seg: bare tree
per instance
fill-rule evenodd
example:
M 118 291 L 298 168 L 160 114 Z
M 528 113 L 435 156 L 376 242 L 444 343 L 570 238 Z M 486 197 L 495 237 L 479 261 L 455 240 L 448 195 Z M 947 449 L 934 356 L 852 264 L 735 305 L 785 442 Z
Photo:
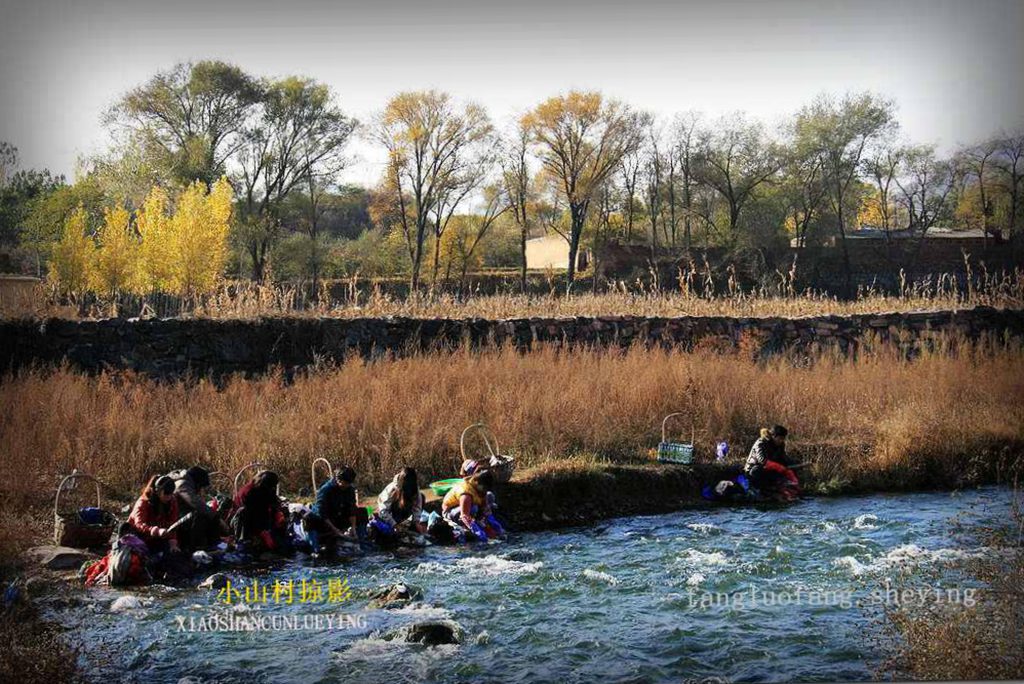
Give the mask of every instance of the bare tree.
M 755 196 L 756 189 L 777 174 L 783 164 L 783 158 L 775 144 L 767 138 L 760 124 L 747 122 L 742 116 L 737 115 L 731 118 L 722 120 L 715 131 L 704 131 L 700 140 L 698 160 L 698 176 L 701 181 L 719 194 L 726 203 L 728 214 L 728 226 L 731 240 L 737 235 L 743 209 Z
M 652 121 L 646 128 L 645 141 L 642 151 L 642 168 L 644 199 L 650 227 L 650 238 L 651 258 L 655 258 L 657 250 L 657 242 L 658 220 L 662 213 L 662 197 L 664 193 L 664 174 L 665 160 L 663 152 L 660 148 L 659 134 Z
M 504 194 L 520 235 L 520 290 L 525 294 L 527 287 L 527 262 L 526 253 L 530 227 L 531 175 L 528 163 L 528 155 L 530 143 L 530 135 L 528 129 L 521 124 L 515 126 L 505 138 L 500 159 Z
M 448 94 L 432 90 L 428 91 L 401 93 L 390 100 L 376 120 L 372 136 L 387 149 L 389 156 L 386 189 L 396 194 L 402 209 L 400 213 L 401 224 L 412 249 L 411 290 L 419 289 L 424 247 L 428 229 L 435 230 L 441 215 L 450 216 L 466 194 L 460 190 L 467 177 L 467 170 L 491 136 L 492 128 L 484 109 L 476 105 L 456 106 Z
M 312 193 L 330 184 L 347 162 L 345 149 L 358 123 L 340 111 L 329 88 L 310 79 L 298 77 L 288 77 L 265 85 L 265 94 L 259 119 L 243 133 L 238 149 L 236 182 L 242 189 L 240 218 L 243 226 L 243 241 L 251 259 L 253 280 L 264 280 L 268 255 L 279 234 L 281 204 L 290 193 L 303 188 Z M 311 195 L 311 204 L 315 213 L 316 197 Z
M 863 162 L 864 173 L 870 177 L 875 184 L 878 195 L 879 214 L 887 243 L 890 239 L 890 233 L 894 226 L 895 221 L 893 195 L 898 171 L 904 159 L 905 154 L 904 150 L 891 146 L 885 146 Z
M 819 154 L 793 150 L 789 155 L 785 165 L 783 191 L 787 204 L 787 219 L 791 223 L 798 246 L 805 247 L 811 230 L 818 222 L 826 198 L 827 188 L 823 176 L 824 161 Z
M 1018 222 L 1024 209 L 1024 203 L 1021 199 L 1021 192 L 1024 185 L 1024 132 L 1004 137 L 999 141 L 999 149 L 995 167 L 1001 175 L 1010 200 L 1007 221 L 1007 238 L 1016 238 Z
M 971 147 L 966 148 L 960 152 L 960 166 L 966 174 L 976 179 L 979 195 L 981 215 L 981 223 L 984 239 L 987 240 L 991 231 L 989 220 L 993 213 L 993 205 L 990 182 L 991 176 L 996 169 L 995 161 L 999 150 L 999 141 L 993 139 Z
M 481 242 L 499 218 L 513 207 L 506 194 L 504 189 L 501 185 L 495 184 L 485 188 L 483 192 L 483 212 L 473 212 L 467 217 L 472 226 L 472 230 L 465 236 L 464 249 L 461 257 L 461 268 L 459 292 L 464 292 L 468 268 L 470 261 Z
M 695 164 L 699 136 L 700 116 L 697 112 L 688 112 L 677 117 L 673 125 L 673 141 L 670 157 L 672 161 L 670 169 L 673 176 L 671 183 L 672 192 L 675 192 L 675 175 L 678 174 L 681 185 L 680 192 L 682 205 L 685 249 L 689 252 L 692 248 L 692 221 L 694 216 Z M 675 229 L 675 194 L 670 198 L 673 230 Z
M 639 148 L 629 152 L 623 156 L 619 169 L 623 190 L 622 198 L 623 202 L 623 210 L 625 217 L 625 239 L 627 243 L 632 240 L 634 222 L 636 211 L 636 199 L 639 176 L 643 162 Z
M 846 238 L 850 222 L 850 214 L 856 215 L 856 207 L 852 206 L 862 159 L 874 145 L 895 128 L 895 123 L 892 103 L 869 93 L 849 95 L 838 101 L 826 96 L 821 96 L 798 113 L 794 128 L 799 144 L 805 149 L 820 154 L 824 162 L 823 170 L 828 184 L 831 208 L 836 218 L 843 258 L 845 291 L 851 293 L 851 268 Z
M 431 287 L 436 285 L 440 267 L 440 251 L 442 240 L 456 210 L 464 200 L 477 190 L 486 178 L 493 158 L 489 153 L 483 152 L 477 155 L 466 155 L 461 169 L 449 175 L 443 183 L 439 184 L 437 191 L 437 201 L 432 213 L 432 224 L 434 240 L 434 252 Z
M 906 149 L 904 170 L 902 177 L 898 176 L 895 181 L 901 192 L 903 203 L 907 211 L 911 230 L 916 232 L 921 240 L 925 238 L 929 229 L 948 214 L 948 199 L 955 183 L 955 167 L 952 161 L 937 159 L 933 146 L 919 146 Z
M 590 204 L 596 193 L 620 164 L 622 158 L 640 145 L 644 118 L 620 101 L 606 99 L 598 92 L 574 92 L 550 98 L 525 117 L 525 123 L 538 150 L 541 162 L 547 172 L 558 181 L 570 213 L 570 222 L 567 289 L 571 290 L 575 275 L 577 255 Z

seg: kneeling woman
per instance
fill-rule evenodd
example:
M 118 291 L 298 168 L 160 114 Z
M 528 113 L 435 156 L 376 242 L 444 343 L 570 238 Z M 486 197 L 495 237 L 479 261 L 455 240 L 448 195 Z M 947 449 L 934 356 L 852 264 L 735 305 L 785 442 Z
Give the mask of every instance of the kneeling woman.
M 407 467 L 398 473 L 379 495 L 377 508 L 369 526 L 370 533 L 374 541 L 385 544 L 397 542 L 402 526 L 410 528 L 421 534 L 426 533 L 426 525 L 421 520 L 424 498 L 419 489 L 417 471 L 413 468 Z
M 286 527 L 286 519 L 283 504 L 277 494 L 279 478 L 275 472 L 263 470 L 256 474 L 251 481 L 238 490 L 234 498 L 234 511 L 231 524 L 235 536 L 238 541 L 255 546 L 257 550 L 263 550 L 286 554 L 292 549 Z
M 179 509 L 174 480 L 164 474 L 151 477 L 129 515 L 128 523 L 137 536 L 145 542 L 150 554 L 159 554 L 169 551 L 175 552 L 179 550 L 177 536 L 170 528 L 179 518 Z
M 445 519 L 460 526 L 471 533 L 479 540 L 485 541 L 492 536 L 504 536 L 504 530 L 492 514 L 492 510 L 494 500 L 492 490 L 495 482 L 493 474 L 486 470 L 462 480 L 449 490 L 442 502 L 442 514 Z M 487 527 L 492 531 L 489 535 Z

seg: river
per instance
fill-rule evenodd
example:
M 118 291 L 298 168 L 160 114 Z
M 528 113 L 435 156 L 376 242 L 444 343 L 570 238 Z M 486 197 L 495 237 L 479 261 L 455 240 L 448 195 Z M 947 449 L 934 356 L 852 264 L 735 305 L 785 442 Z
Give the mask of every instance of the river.
M 298 559 L 235 577 L 264 587 L 293 582 L 293 602 L 283 595 L 255 605 L 211 590 L 150 588 L 136 593 L 104 588 L 53 598 L 45 613 L 70 629 L 67 636 L 82 648 L 83 668 L 98 681 L 129 677 L 152 681 L 235 682 L 311 681 L 320 682 L 486 681 L 529 682 L 673 682 L 712 676 L 731 681 L 860 680 L 872 679 L 883 655 L 872 639 L 878 632 L 878 601 L 894 599 L 884 582 L 908 571 L 920 579 L 943 564 L 988 552 L 978 541 L 953 531 L 953 516 L 970 525 L 1006 522 L 1012 496 L 1008 489 L 987 488 L 957 493 L 924 493 L 807 500 L 785 509 L 722 508 L 602 521 L 589 527 L 515 535 L 510 542 L 473 547 L 411 550 L 316 565 Z M 462 644 L 428 647 L 380 638 L 391 627 L 431 619 L 453 620 L 465 632 Z M 399 610 L 368 609 L 365 591 L 401 580 L 424 590 L 423 601 Z M 209 631 L 210 616 L 278 618 L 278 628 L 265 631 Z M 971 583 L 944 569 L 934 582 L 945 601 L 968 600 Z M 354 595 L 328 597 L 327 587 L 347 581 Z M 300 596 L 303 579 L 308 587 L 322 586 L 325 595 Z M 327 629 L 327 615 L 337 622 Z

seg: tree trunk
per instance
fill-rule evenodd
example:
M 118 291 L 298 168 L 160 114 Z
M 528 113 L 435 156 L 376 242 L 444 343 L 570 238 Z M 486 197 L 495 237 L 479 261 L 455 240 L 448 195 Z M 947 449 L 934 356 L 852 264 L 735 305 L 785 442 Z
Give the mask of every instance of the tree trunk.
M 418 291 L 420 283 L 420 269 L 422 261 L 423 250 L 423 246 L 425 231 L 423 226 L 417 226 L 417 240 L 415 248 L 410 281 L 410 294 L 414 294 Z
M 258 284 L 262 284 L 264 280 L 265 266 L 265 255 L 258 242 L 250 246 L 250 255 L 252 259 L 252 280 Z
M 431 284 L 432 287 L 436 288 L 440 265 L 440 245 L 441 239 L 439 235 L 437 235 L 435 241 L 433 259 L 433 270 Z
M 521 266 L 520 279 L 521 291 L 524 295 L 527 290 L 527 231 L 524 225 L 521 229 L 520 237 L 521 255 Z
M 852 275 L 846 236 L 844 213 L 840 204 L 837 213 L 837 223 L 839 229 L 844 278 L 843 283 L 844 292 L 843 293 L 846 298 L 851 296 Z
M 567 294 L 571 293 L 575 277 L 578 251 L 586 214 L 586 209 L 585 205 L 574 204 L 570 205 L 571 221 L 566 290 Z

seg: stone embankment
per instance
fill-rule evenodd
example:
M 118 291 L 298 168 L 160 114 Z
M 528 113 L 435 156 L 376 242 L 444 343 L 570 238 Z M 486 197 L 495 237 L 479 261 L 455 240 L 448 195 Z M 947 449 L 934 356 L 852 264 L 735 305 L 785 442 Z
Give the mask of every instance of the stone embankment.
M 244 320 L 179 319 L 73 321 L 61 319 L 0 321 L 0 371 L 63 363 L 88 372 L 110 369 L 128 369 L 157 377 L 179 377 L 185 375 L 257 374 L 276 368 L 291 370 L 340 361 L 355 354 L 367 357 L 425 350 L 508 345 L 524 350 L 547 344 L 562 346 L 628 346 L 636 344 L 690 349 L 699 344 L 738 345 L 750 338 L 763 353 L 828 344 L 852 352 L 867 338 L 894 339 L 912 348 L 949 334 L 975 339 L 985 335 L 1016 338 L 1024 337 L 1024 310 L 978 307 L 964 310 L 789 318 L 685 317 L 668 318 L 627 316 L 509 319 L 313 318 L 287 317 Z

